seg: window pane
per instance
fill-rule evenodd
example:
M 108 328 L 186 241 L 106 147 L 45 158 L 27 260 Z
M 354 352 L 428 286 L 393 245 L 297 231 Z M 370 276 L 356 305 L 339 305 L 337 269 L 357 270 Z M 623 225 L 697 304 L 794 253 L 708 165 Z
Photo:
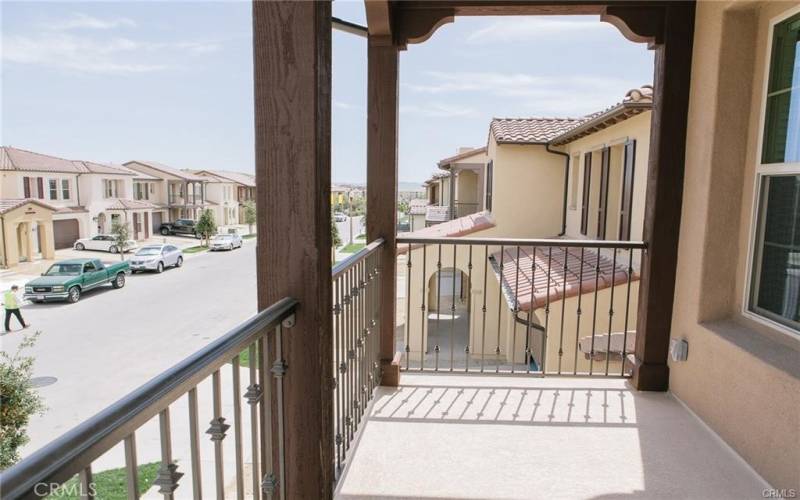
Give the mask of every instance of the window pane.
M 762 159 L 762 163 L 771 163 L 796 162 L 800 161 L 800 13 L 775 26 L 771 59 L 766 112 Z
M 759 216 L 761 241 L 757 242 L 753 281 L 753 296 L 751 300 L 751 310 L 800 330 L 800 175 L 764 176 L 761 197 L 761 207 Z

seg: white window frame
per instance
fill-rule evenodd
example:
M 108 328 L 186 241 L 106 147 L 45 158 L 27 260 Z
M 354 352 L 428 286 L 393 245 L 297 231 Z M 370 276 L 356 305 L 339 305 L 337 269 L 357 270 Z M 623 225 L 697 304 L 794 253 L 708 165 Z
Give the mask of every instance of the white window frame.
M 763 164 L 762 159 L 767 99 L 773 42 L 774 29 L 776 25 L 793 16 L 800 13 L 800 6 L 796 6 L 785 11 L 769 20 L 769 24 L 762 83 L 760 110 L 756 155 L 751 208 L 745 279 L 741 313 L 744 317 L 771 328 L 795 340 L 800 339 L 800 332 L 784 324 L 750 310 L 753 280 L 754 260 L 759 239 L 758 231 L 761 202 L 762 184 L 765 177 L 790 174 L 800 175 L 800 162 L 794 163 L 783 163 Z
M 69 179 L 61 179 L 59 188 L 61 199 L 66 200 L 71 200 L 71 184 Z

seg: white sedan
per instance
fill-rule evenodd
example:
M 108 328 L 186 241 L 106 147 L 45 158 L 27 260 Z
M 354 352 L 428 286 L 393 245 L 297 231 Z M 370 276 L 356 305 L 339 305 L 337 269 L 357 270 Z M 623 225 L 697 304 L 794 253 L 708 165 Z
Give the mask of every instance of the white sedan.
M 237 234 L 221 234 L 216 236 L 211 240 L 209 250 L 213 251 L 220 250 L 232 250 L 235 248 L 241 248 L 243 243 L 242 237 Z
M 158 273 L 163 272 L 166 267 L 181 267 L 183 264 L 183 256 L 181 250 L 173 245 L 166 244 L 164 245 L 147 245 L 138 250 L 134 256 L 130 258 L 130 266 L 133 273 L 141 271 L 154 271 Z
M 104 235 L 100 234 L 91 238 L 84 238 L 77 240 L 74 244 L 74 249 L 79 250 L 95 250 L 106 251 L 112 253 L 118 253 L 119 249 L 114 237 L 111 235 Z M 133 240 L 127 240 L 123 247 L 123 252 L 128 252 L 137 248 L 137 243 Z

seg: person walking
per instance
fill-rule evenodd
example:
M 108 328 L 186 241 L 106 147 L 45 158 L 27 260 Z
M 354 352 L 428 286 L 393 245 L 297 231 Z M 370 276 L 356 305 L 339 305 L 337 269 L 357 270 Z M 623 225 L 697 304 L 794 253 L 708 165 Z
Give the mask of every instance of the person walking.
M 4 325 L 5 329 L 5 333 L 9 333 L 11 331 L 10 326 L 11 316 L 14 315 L 22 326 L 23 329 L 27 328 L 31 325 L 26 324 L 20 312 L 19 306 L 20 300 L 17 295 L 19 288 L 17 285 L 13 285 L 10 290 L 6 291 L 3 296 L 3 300 L 5 312 L 5 321 Z

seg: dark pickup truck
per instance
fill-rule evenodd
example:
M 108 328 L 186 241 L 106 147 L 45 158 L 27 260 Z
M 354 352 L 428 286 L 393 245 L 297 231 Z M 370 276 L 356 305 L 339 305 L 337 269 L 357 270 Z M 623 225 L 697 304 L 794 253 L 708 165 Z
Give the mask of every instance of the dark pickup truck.
M 196 228 L 195 221 L 190 219 L 178 219 L 173 222 L 164 223 L 160 226 L 159 231 L 162 235 L 189 235 L 200 238 Z

